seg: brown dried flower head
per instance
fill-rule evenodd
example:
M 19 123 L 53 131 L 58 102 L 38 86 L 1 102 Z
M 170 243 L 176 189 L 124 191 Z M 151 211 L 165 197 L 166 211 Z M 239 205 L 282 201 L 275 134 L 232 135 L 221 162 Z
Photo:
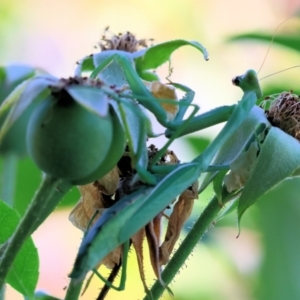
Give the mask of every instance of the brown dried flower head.
M 101 51 L 114 50 L 121 50 L 127 52 L 135 52 L 139 50 L 143 47 L 144 48 L 148 48 L 147 41 L 151 41 L 151 39 L 136 39 L 136 37 L 131 33 L 129 31 L 125 33 L 120 33 L 117 35 L 113 34 L 109 32 L 109 28 L 106 28 L 100 42 L 98 44 L 101 50 Z
M 294 94 L 291 92 L 282 92 L 278 97 L 273 100 L 270 106 L 269 110 L 265 111 L 268 119 L 272 125 L 278 127 L 285 132 L 300 141 L 300 107 L 299 96 Z

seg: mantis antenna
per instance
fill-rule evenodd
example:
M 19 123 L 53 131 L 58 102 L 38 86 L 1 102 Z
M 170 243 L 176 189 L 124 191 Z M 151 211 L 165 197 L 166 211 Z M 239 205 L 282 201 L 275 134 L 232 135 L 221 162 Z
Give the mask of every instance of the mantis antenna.
M 295 14 L 292 15 L 280 23 L 278 25 L 275 29 L 273 35 L 272 39 L 271 40 L 268 48 L 262 63 L 257 73 L 258 75 L 261 70 L 265 62 L 270 50 L 274 40 L 276 33 L 281 26 L 286 22 L 295 16 L 293 15 Z M 275 74 L 285 71 L 285 70 L 281 71 L 280 71 L 276 73 L 273 74 Z M 269 75 L 266 77 L 270 76 L 272 75 Z M 286 70 L 288 70 L 287 68 Z M 265 76 L 264 78 L 266 78 Z
M 259 81 L 275 74 L 277 74 L 285 71 L 288 70 L 299 67 L 300 65 L 294 66 L 277 72 L 266 76 L 258 80 L 257 75 L 261 70 L 263 66 L 271 47 L 275 37 L 275 35 L 280 26 L 286 22 L 293 17 L 294 17 L 295 14 L 294 14 L 288 18 L 280 23 L 276 28 L 274 32 L 265 56 L 261 65 L 258 72 L 256 72 L 253 70 L 249 70 L 244 74 L 233 78 L 232 81 L 233 84 L 240 87 L 244 92 L 244 93 L 254 91 L 257 97 L 258 98 L 262 97 L 262 92 L 259 83 Z
M 292 69 L 300 67 L 300 65 L 295 65 L 297 66 L 290 67 L 274 73 L 268 75 L 258 80 L 260 81 L 274 75 L 287 71 L 291 69 Z

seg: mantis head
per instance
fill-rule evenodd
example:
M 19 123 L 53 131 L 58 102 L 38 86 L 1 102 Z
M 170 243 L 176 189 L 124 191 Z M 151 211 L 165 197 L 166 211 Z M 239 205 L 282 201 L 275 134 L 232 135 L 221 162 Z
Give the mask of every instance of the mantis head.
M 237 86 L 238 86 L 242 89 L 244 93 L 251 92 L 255 92 L 256 95 L 258 99 L 262 97 L 262 92 L 260 86 L 258 82 L 257 74 L 255 70 L 249 69 L 251 70 L 247 70 L 245 74 L 238 76 L 237 76 L 232 79 L 232 83 Z

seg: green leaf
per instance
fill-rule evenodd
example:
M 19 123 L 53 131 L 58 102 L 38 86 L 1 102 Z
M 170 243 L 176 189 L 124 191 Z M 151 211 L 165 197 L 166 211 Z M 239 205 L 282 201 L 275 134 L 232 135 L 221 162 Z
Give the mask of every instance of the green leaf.
M 100 72 L 96 69 L 92 71 L 94 71 L 91 75 L 92 78 L 98 78 L 104 81 L 108 86 L 112 85 L 113 86 L 122 87 L 126 84 L 128 84 L 128 79 L 126 75 L 126 69 L 134 69 L 135 68 L 131 53 L 119 50 L 107 50 L 93 55 L 93 60 L 95 68 L 101 68 Z M 120 60 L 126 61 L 124 62 L 130 65 L 128 66 L 124 66 L 119 63 Z M 106 63 L 110 60 L 111 60 L 107 66 Z M 104 68 L 101 64 L 105 64 Z M 93 73 L 96 71 L 97 74 Z
M 216 219 L 216 223 L 217 222 L 223 218 L 237 209 L 238 205 L 238 199 L 234 199 L 236 200 L 233 200 L 229 203 L 221 210 Z
M 208 54 L 206 49 L 199 43 L 195 41 L 190 41 L 179 39 L 181 40 L 175 40 L 155 45 L 149 48 L 140 51 L 132 54 L 135 59 L 136 67 L 138 74 L 142 75 L 145 70 L 155 69 L 163 64 L 168 61 L 169 61 L 171 56 L 174 51 L 183 46 L 191 46 L 195 48 L 201 52 L 204 56 L 205 60 L 208 60 Z
M 159 77 L 156 73 L 147 71 L 143 71 L 145 72 L 139 73 L 139 75 L 143 80 L 151 82 L 154 81 L 159 81 Z
M 73 99 L 88 110 L 97 114 L 102 117 L 106 116 L 108 113 L 109 104 L 109 100 L 107 95 L 104 91 L 99 88 L 92 87 L 88 86 L 78 86 L 80 85 L 74 86 L 75 85 L 67 87 L 66 88 L 67 92 L 70 94 Z
M 33 297 L 34 292 L 37 282 L 39 274 L 38 267 L 39 269 L 39 262 L 37 250 L 33 243 L 32 238 L 29 238 L 24 244 L 21 249 L 16 258 L 11 269 L 8 274 L 6 279 L 7 283 L 11 285 L 16 290 L 24 295 L 29 297 Z M 2 244 L 9 239 L 10 236 L 12 235 L 20 220 L 20 218 L 17 212 L 2 201 L 0 201 L 0 209 L 1 213 L 0 218 L 0 244 Z
M 6 74 L 5 67 L 0 67 L 0 86 L 1 86 L 3 82 L 4 82 L 6 78 Z
M 277 44 L 299 52 L 300 50 L 299 46 L 300 44 L 300 38 L 299 34 L 285 34 L 283 35 L 276 35 L 273 42 L 275 44 Z M 253 33 L 250 33 L 246 34 L 236 35 L 234 36 L 229 38 L 228 41 L 231 42 L 241 41 L 248 40 L 253 40 L 262 42 L 266 42 L 269 44 L 273 37 L 274 36 L 269 34 Z
M 300 299 L 300 287 L 299 283 L 300 273 L 300 240 L 298 239 L 300 202 L 299 201 L 299 190 L 300 178 L 292 178 L 281 183 L 263 197 L 255 206 L 259 210 L 259 214 L 253 214 L 254 220 L 258 226 L 259 238 L 264 254 L 261 261 L 258 275 L 255 286 L 256 286 L 254 299 L 260 300 L 273 299 L 271 300 L 294 299 Z
M 200 137 L 190 136 L 188 137 L 186 137 L 185 140 L 189 145 L 195 153 L 202 153 L 207 147 L 210 143 L 211 141 L 212 140 L 204 137 Z
M 79 60 L 78 65 L 75 71 L 75 76 L 77 76 L 81 77 L 83 72 L 92 72 L 95 68 L 94 62 L 93 59 L 93 55 L 91 55 L 84 58 L 80 61 Z
M 146 124 L 147 117 L 142 110 L 138 109 L 139 107 L 134 103 L 130 100 L 121 102 L 118 107 L 114 106 L 118 114 L 118 110 L 123 111 L 123 116 L 125 120 L 124 126 L 126 126 L 125 130 L 127 130 L 128 139 L 129 139 L 128 143 L 131 150 L 134 154 L 134 157 L 132 157 L 132 165 L 138 165 L 146 170 L 148 163 L 148 154 L 146 141 L 147 137 L 146 132 Z
M 213 182 L 213 187 L 216 197 L 217 195 L 218 201 L 222 206 L 223 192 L 223 183 L 224 177 L 228 171 L 229 170 L 220 170 L 214 179 Z
M 50 93 L 49 88 L 50 85 L 53 85 L 59 81 L 58 79 L 52 76 L 47 74 L 48 75 L 43 75 L 37 76 L 31 79 L 30 80 L 24 91 L 23 91 L 19 100 L 14 107 L 12 111 L 12 121 L 15 121 L 23 112 L 29 105 L 35 101 L 38 101 L 44 98 Z
M 14 88 L 22 82 L 29 78 L 34 76 L 36 70 L 33 68 L 26 65 L 11 65 L 1 68 L 0 75 L 0 104 Z
M 0 107 L 0 117 L 4 116 L 9 110 L 10 108 L 18 102 L 22 94 L 26 88 L 29 82 L 28 80 L 23 82 L 19 85 L 5 98 Z
M 243 190 L 239 201 L 238 214 L 239 221 L 246 210 L 267 192 L 273 188 L 279 183 L 294 173 L 294 171 L 300 167 L 300 145 L 298 141 L 281 130 L 272 126 L 263 143 L 254 168 Z

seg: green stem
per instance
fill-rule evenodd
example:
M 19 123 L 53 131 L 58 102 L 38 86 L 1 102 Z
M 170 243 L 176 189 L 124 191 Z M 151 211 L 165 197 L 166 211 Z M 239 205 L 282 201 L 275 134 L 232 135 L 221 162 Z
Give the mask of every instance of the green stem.
M 65 188 L 71 185 L 56 178 L 46 175 L 43 179 L 41 184 L 30 205 L 27 211 L 20 222 L 13 235 L 9 240 L 0 261 L 0 289 L 5 282 L 5 278 L 10 269 L 15 258 L 26 240 L 39 226 L 54 209 L 64 195 L 69 190 L 62 190 L 61 187 Z M 60 183 L 61 181 L 61 185 L 57 185 Z
M 18 158 L 15 154 L 8 154 L 4 156 L 2 170 L 1 191 L 1 200 L 2 200 L 12 207 L 13 207 L 14 198 L 15 190 L 16 175 Z
M 162 274 L 162 279 L 167 285 L 171 282 L 194 248 L 205 233 L 214 220 L 221 209 L 216 196 L 214 196 L 199 218 L 182 243 L 165 268 Z M 159 280 L 157 280 L 149 292 L 152 294 L 153 299 L 159 299 L 163 293 L 165 288 L 160 284 Z M 144 300 L 149 300 L 148 296 L 145 296 Z
M 80 280 L 80 281 L 77 279 L 71 279 L 70 283 L 69 284 L 65 298 L 65 300 L 77 300 L 79 298 L 81 289 L 83 284 L 84 280 Z

